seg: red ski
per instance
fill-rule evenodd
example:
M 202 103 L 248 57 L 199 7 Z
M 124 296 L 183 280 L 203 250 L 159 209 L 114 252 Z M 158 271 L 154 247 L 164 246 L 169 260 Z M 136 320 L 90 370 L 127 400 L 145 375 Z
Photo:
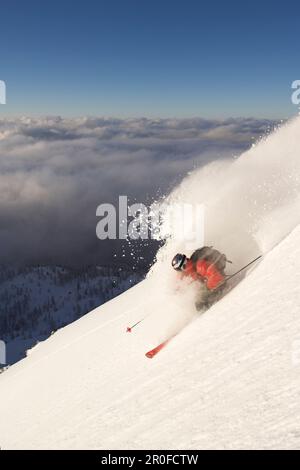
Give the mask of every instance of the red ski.
M 145 356 L 148 358 L 152 358 L 165 347 L 170 340 L 170 339 L 167 340 L 161 343 L 157 346 L 151 350 L 146 353 Z

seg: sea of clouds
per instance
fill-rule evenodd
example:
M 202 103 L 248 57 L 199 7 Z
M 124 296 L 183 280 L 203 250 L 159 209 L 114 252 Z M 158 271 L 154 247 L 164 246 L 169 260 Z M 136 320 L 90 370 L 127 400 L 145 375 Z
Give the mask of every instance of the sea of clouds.
M 154 119 L 138 118 L 134 119 L 92 118 L 65 119 L 60 117 L 31 118 L 30 117 L 0 119 L 0 264 L 65 264 L 76 265 L 127 261 L 136 263 L 136 257 L 130 255 L 132 245 L 129 250 L 124 249 L 124 241 L 99 241 L 96 236 L 96 207 L 103 202 L 117 204 L 119 195 L 128 195 L 129 203 L 140 202 L 148 204 L 167 194 L 190 172 L 215 160 L 236 158 L 262 136 L 270 132 L 277 123 L 269 120 L 244 119 L 209 120 L 200 118 L 182 119 Z M 157 247 L 156 243 L 146 245 L 136 241 L 142 265 L 151 261 Z

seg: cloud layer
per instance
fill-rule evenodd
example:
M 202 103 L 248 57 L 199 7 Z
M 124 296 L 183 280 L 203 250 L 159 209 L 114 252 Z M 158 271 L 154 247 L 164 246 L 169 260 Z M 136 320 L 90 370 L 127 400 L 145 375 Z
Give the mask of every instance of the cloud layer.
M 187 173 L 213 160 L 235 157 L 272 129 L 276 123 L 268 120 L 232 119 L 222 121 L 198 119 L 127 119 L 95 118 L 63 119 L 59 117 L 0 119 L 0 264 L 16 263 L 29 264 L 36 263 L 73 264 L 110 263 L 113 258 L 117 262 L 130 258 L 129 253 L 123 253 L 121 242 L 98 241 L 95 232 L 97 222 L 96 209 L 99 204 L 106 202 L 115 204 L 119 195 L 128 195 L 130 204 L 136 201 L 148 203 L 169 192 Z M 149 262 L 156 246 L 151 245 L 146 257 Z M 145 253 L 145 247 L 140 246 L 141 251 Z

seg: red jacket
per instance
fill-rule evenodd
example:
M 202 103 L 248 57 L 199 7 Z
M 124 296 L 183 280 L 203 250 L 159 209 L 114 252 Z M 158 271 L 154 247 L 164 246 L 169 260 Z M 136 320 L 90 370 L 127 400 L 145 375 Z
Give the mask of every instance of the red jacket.
M 195 264 L 190 260 L 188 260 L 185 268 L 182 272 L 184 276 L 188 276 L 193 278 L 195 280 L 201 280 L 205 282 L 207 287 L 209 290 L 214 289 L 225 279 L 224 275 L 218 270 L 214 264 L 211 264 L 204 260 L 199 259 Z

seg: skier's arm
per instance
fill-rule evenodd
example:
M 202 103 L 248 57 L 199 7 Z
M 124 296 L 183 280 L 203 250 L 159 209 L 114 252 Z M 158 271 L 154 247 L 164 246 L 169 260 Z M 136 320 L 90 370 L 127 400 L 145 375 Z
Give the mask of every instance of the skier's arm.
M 224 277 L 219 271 L 214 264 L 211 264 L 207 269 L 206 276 L 207 280 L 206 284 L 208 289 L 213 289 L 217 288 L 220 283 L 223 282 L 224 278 Z
M 199 260 L 196 265 L 196 271 L 200 281 L 204 283 L 208 282 L 207 281 L 207 265 L 205 261 L 203 260 Z

